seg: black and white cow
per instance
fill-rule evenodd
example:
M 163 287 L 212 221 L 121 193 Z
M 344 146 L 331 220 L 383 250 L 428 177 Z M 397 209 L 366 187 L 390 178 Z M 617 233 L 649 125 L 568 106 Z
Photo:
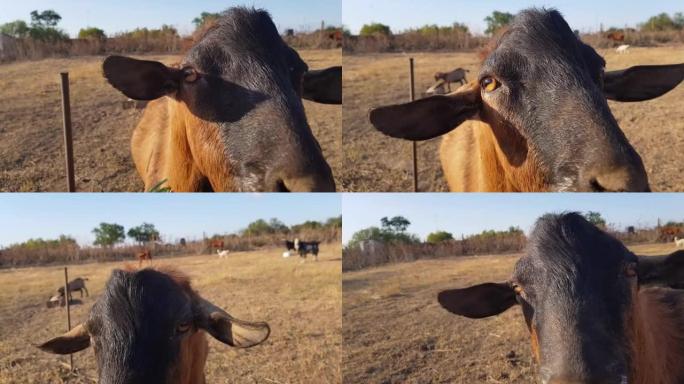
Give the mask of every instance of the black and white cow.
M 301 241 L 297 238 L 295 238 L 294 241 L 285 240 L 285 245 L 288 251 L 296 251 L 301 258 L 306 258 L 309 253 L 313 255 L 316 261 L 318 261 L 319 246 L 320 242 L 316 241 L 307 242 Z

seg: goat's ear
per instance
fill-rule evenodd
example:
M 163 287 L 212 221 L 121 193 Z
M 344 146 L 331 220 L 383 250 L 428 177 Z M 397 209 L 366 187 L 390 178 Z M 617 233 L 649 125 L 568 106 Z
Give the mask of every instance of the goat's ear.
M 660 96 L 676 87 L 684 78 L 684 63 L 680 64 L 668 65 L 653 65 L 635 66 L 622 70 L 606 72 L 604 76 L 604 94 L 607 99 L 626 102 L 649 100 Z
M 218 340 L 233 347 L 244 348 L 255 346 L 265 341 L 270 336 L 270 326 L 265 322 L 250 322 L 238 319 L 233 317 L 220 308 L 206 300 L 200 298 L 201 317 L 202 323 L 199 325 Z
M 121 56 L 110 56 L 103 62 L 103 74 L 112 86 L 130 98 L 137 100 L 153 100 L 174 92 L 178 90 L 183 77 L 182 70 L 168 67 L 161 63 L 153 61 L 139 60 Z
M 657 285 L 680 289 L 684 289 L 684 250 L 680 250 L 665 256 L 639 256 L 638 261 L 638 277 L 640 285 Z
M 319 103 L 328 104 L 342 104 L 342 66 L 336 66 L 321 70 L 312 70 L 304 73 L 302 79 L 302 98 Z
M 483 318 L 500 314 L 517 303 L 514 289 L 507 283 L 485 283 L 462 289 L 456 289 L 443 291 L 438 294 L 438 301 L 442 307 L 455 314 L 471 318 Z
M 68 332 L 62 335 L 52 339 L 38 346 L 38 348 L 46 352 L 57 354 L 71 354 L 86 349 L 90 344 L 90 336 L 83 324 L 80 324 Z
M 407 103 L 376 108 L 370 111 L 370 122 L 376 129 L 385 134 L 392 137 L 416 141 L 426 140 L 434 138 L 449 132 L 466 120 L 476 115 L 481 105 L 480 89 L 478 83 L 470 83 L 447 95 L 434 96 Z

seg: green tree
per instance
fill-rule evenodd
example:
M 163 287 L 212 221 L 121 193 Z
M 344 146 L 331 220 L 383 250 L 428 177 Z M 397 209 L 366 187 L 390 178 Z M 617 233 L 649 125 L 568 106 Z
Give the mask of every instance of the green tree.
M 154 225 L 149 223 L 143 223 L 142 225 L 135 227 L 129 229 L 127 233 L 128 237 L 132 238 L 137 242 L 142 244 L 147 242 L 159 240 L 160 234 L 156 229 Z
M 325 227 L 332 228 L 341 228 L 342 226 L 342 216 L 340 215 L 341 216 L 329 218 L 325 223 Z
M 100 223 L 99 227 L 93 229 L 92 232 L 96 238 L 94 244 L 105 247 L 110 247 L 118 243 L 122 242 L 125 238 L 124 227 L 118 224 L 112 223 Z
M 501 28 L 506 26 L 513 20 L 514 16 L 513 14 L 506 12 L 493 11 L 491 15 L 486 17 L 484 20 L 487 24 L 487 28 L 484 33 L 491 35 L 497 32 Z
M 270 218 L 268 225 L 269 223 L 271 233 L 285 233 L 289 231 L 289 227 L 286 225 L 280 220 L 276 218 Z
M 36 9 L 30 13 L 31 19 L 31 26 L 34 27 L 48 28 L 52 28 L 56 27 L 59 22 L 63 18 L 53 10 L 46 10 L 39 13 Z
M 0 25 L 0 32 L 13 37 L 18 38 L 23 38 L 28 36 L 29 32 L 29 28 L 26 22 L 22 20 L 18 20 L 11 22 Z
M 375 226 L 363 229 L 354 233 L 347 246 L 350 248 L 356 248 L 362 242 L 371 240 L 384 242 L 387 241 L 385 233 L 379 228 Z
M 587 221 L 599 227 L 604 227 L 606 226 L 606 222 L 605 220 L 599 212 L 591 211 L 589 211 L 584 214 L 583 215 Z
M 684 28 L 684 15 L 681 13 L 675 13 L 674 17 L 670 17 L 667 13 L 660 13 L 659 15 L 653 16 L 640 26 L 641 31 L 657 31 L 676 30 Z
M 360 31 L 360 36 L 368 36 L 383 35 L 387 36 L 391 35 L 391 31 L 389 26 L 379 23 L 372 23 L 363 25 Z
M 52 10 L 47 10 L 39 13 L 37 10 L 31 11 L 31 21 L 29 31 L 29 36 L 36 40 L 53 42 L 58 41 L 68 40 L 69 36 L 65 32 L 60 29 L 56 28 L 57 25 L 62 18 L 59 14 Z
M 94 27 L 87 27 L 82 29 L 81 29 L 78 34 L 78 38 L 81 39 L 102 40 L 106 39 L 106 35 L 104 31 L 101 29 Z
M 202 12 L 199 17 L 194 18 L 192 22 L 196 26 L 194 27 L 199 28 L 201 27 L 206 23 L 217 19 L 220 18 L 221 14 L 219 13 Z
M 435 231 L 437 232 L 430 233 L 427 237 L 427 242 L 433 244 L 434 244 L 445 241 L 453 240 L 453 236 L 451 233 L 444 231 Z
M 405 232 L 410 224 L 412 223 L 408 220 L 402 216 L 394 216 L 396 217 L 389 218 L 385 217 L 381 218 L 381 223 L 382 229 L 388 232 L 396 234 Z

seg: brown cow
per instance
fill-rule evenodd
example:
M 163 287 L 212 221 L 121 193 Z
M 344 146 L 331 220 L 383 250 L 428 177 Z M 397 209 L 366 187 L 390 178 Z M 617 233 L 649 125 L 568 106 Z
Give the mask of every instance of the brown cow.
M 516 264 L 511 279 L 501 283 L 486 283 L 466 288 L 443 291 L 438 294 L 438 302 L 451 313 L 471 318 L 482 318 L 496 315 L 519 304 L 530 333 L 532 352 L 540 367 L 539 373 L 542 383 L 663 384 L 684 384 L 684 291 L 670 288 L 684 285 L 684 250 L 665 257 L 637 257 L 614 238 L 589 223 L 578 213 L 547 215 L 538 220 L 528 242 L 527 252 Z
M 161 63 L 111 55 L 103 63 L 104 75 L 113 87 L 134 100 L 151 100 L 133 134 L 131 145 L 133 159 L 148 191 L 158 186 L 177 191 L 335 191 L 335 185 L 331 171 L 308 124 L 301 97 L 318 101 L 320 93 L 327 94 L 327 86 L 338 87 L 341 82 L 341 70 L 338 79 L 327 74 L 326 81 L 320 81 L 315 74 L 307 73 L 308 67 L 294 50 L 283 41 L 267 12 L 244 8 L 231 8 L 202 33 L 177 67 L 169 67 Z M 325 102 L 341 104 L 341 99 Z M 315 82 L 318 88 L 311 87 L 310 82 Z
M 152 258 L 151 251 L 147 249 L 144 250 L 136 254 L 136 256 L 139 261 L 139 266 L 141 267 L 144 261 L 146 260 L 151 263 Z
M 370 112 L 370 120 L 376 129 L 389 136 L 411 140 L 426 140 L 447 134 L 441 143 L 440 156 L 445 176 L 452 191 L 522 191 L 649 191 L 648 179 L 641 159 L 622 132 L 610 110 L 606 99 L 621 101 L 638 101 L 652 99 L 669 91 L 684 79 L 684 65 L 638 66 L 619 71 L 604 72 L 605 61 L 590 47 L 578 39 L 558 12 L 533 9 L 521 12 L 498 40 L 484 61 L 477 80 L 461 87 L 452 94 L 430 97 L 409 103 L 378 108 Z
M 268 338 L 270 331 L 268 324 L 263 322 L 247 322 L 233 317 L 214 304 L 203 298 L 191 287 L 188 277 L 169 268 L 140 270 L 114 270 L 106 285 L 104 293 L 92 308 L 87 320 L 70 331 L 38 346 L 44 351 L 59 354 L 71 354 L 85 349 L 93 343 L 98 369 L 99 382 L 123 384 L 152 383 L 196 384 L 205 383 L 204 368 L 209 351 L 206 332 L 222 343 L 233 347 L 246 348 L 260 344 Z
M 614 42 L 619 43 L 624 41 L 625 39 L 625 34 L 622 32 L 618 31 L 614 31 L 609 33 L 606 35 L 606 38 L 613 41 Z

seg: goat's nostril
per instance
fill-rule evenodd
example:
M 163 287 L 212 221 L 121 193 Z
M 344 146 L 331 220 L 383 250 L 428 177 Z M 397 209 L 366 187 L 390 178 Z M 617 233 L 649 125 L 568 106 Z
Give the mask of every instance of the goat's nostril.
M 596 178 L 592 178 L 590 181 L 590 189 L 594 192 L 606 192 L 606 189 L 600 184 Z
M 647 178 L 644 172 L 628 167 L 619 167 L 599 172 L 594 172 L 586 176 L 592 176 L 587 178 L 588 182 L 587 189 L 594 192 L 643 192 L 649 190 Z

